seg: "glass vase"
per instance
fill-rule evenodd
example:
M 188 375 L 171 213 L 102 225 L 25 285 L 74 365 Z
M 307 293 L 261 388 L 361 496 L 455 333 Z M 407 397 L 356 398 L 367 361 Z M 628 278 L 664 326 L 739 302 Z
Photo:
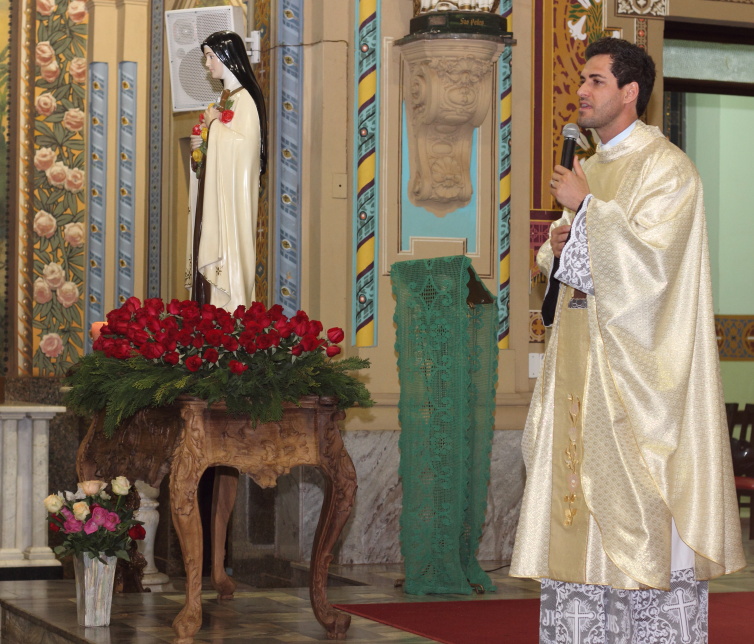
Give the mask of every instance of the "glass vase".
M 100 557 L 108 564 L 104 564 L 98 559 L 92 559 L 86 554 L 74 555 L 74 564 L 78 623 L 86 627 L 101 626 L 109 625 L 111 612 L 112 596 L 117 557 L 107 557 L 100 553 Z

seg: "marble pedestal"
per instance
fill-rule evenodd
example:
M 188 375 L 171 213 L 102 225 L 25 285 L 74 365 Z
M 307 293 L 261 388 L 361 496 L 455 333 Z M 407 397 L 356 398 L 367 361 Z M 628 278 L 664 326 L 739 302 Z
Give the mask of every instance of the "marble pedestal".
M 0 569 L 31 567 L 54 567 L 60 565 L 48 544 L 48 528 L 43 500 L 49 495 L 48 483 L 49 422 L 57 414 L 65 412 L 65 407 L 60 406 L 25 404 L 0 404 L 0 480 L 3 484 L 0 499 Z

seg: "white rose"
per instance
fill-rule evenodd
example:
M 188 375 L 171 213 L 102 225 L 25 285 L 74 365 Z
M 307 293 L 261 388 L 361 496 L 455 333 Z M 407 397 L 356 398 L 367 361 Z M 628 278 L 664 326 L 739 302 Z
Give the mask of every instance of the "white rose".
M 34 299 L 37 303 L 42 304 L 49 302 L 52 298 L 52 291 L 46 281 L 41 277 L 36 279 L 33 285 Z
M 96 480 L 89 480 L 87 481 L 83 481 L 78 483 L 79 490 L 83 493 L 84 496 L 94 496 L 98 494 L 102 490 L 106 487 L 106 483 L 104 481 Z
M 69 308 L 77 302 L 80 296 L 78 287 L 73 281 L 65 281 L 57 290 L 57 301 L 65 308 Z
M 46 509 L 49 513 L 54 514 L 58 513 L 64 504 L 64 499 L 58 494 L 52 494 L 44 499 L 44 505 Z
M 124 496 L 128 494 L 131 486 L 127 478 L 123 476 L 119 476 L 111 481 L 112 489 L 115 494 L 120 496 Z
M 86 501 L 80 501 L 73 504 L 72 509 L 74 515 L 79 521 L 83 521 L 90 514 L 90 510 L 89 505 Z
M 42 335 L 39 347 L 41 352 L 49 358 L 57 358 L 63 351 L 64 346 L 62 339 L 59 334 L 54 333 Z
M 40 209 L 35 215 L 33 223 L 33 229 L 36 234 L 41 237 L 50 238 L 54 235 L 57 229 L 57 223 L 55 217 L 48 212 Z
M 62 266 L 54 262 L 48 264 L 43 270 L 43 277 L 49 286 L 53 289 L 57 289 L 65 283 L 65 272 Z

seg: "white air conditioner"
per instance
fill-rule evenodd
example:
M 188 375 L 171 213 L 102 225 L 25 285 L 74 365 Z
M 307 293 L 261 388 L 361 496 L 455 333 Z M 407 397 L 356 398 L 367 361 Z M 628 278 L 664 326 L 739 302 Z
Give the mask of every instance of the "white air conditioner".
M 235 31 L 244 39 L 245 31 L 243 9 L 239 6 L 220 6 L 205 8 L 165 11 L 173 109 L 176 112 L 204 110 L 208 104 L 216 100 L 223 88 L 220 79 L 212 79 L 204 64 L 204 56 L 200 49 L 201 43 L 212 33 L 223 30 Z

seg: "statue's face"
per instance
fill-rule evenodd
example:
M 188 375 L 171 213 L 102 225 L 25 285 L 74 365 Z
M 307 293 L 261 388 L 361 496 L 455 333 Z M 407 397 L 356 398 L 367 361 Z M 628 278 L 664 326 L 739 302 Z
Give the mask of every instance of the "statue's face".
M 225 67 L 222 62 L 218 59 L 214 53 L 209 47 L 205 46 L 204 48 L 205 60 L 205 65 L 210 72 L 212 78 L 217 79 L 222 79 L 225 71 Z

